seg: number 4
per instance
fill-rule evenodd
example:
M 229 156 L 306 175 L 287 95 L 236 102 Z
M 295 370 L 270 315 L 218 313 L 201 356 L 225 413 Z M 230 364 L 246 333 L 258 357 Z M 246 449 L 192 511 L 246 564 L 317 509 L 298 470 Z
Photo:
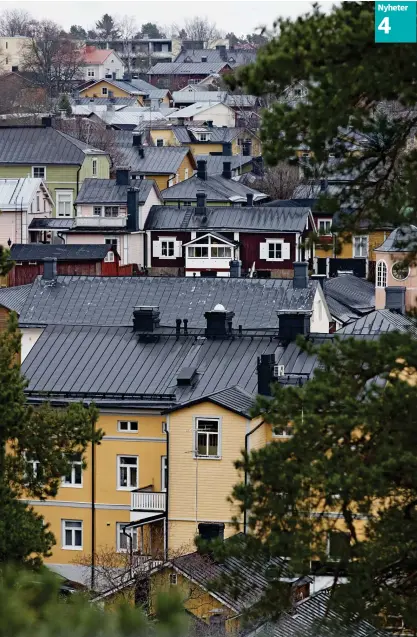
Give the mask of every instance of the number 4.
M 391 30 L 391 28 L 389 24 L 389 17 L 384 17 L 378 27 L 378 30 L 383 31 L 387 36 Z

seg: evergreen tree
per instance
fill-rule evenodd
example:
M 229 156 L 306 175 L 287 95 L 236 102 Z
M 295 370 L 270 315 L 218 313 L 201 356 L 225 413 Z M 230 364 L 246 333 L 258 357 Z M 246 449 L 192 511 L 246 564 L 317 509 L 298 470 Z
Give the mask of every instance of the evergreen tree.
M 99 37 L 103 39 L 111 39 L 118 38 L 120 34 L 118 27 L 113 17 L 107 13 L 102 16 L 102 18 L 96 22 L 96 27 Z
M 66 114 L 69 118 L 72 114 L 72 109 L 71 104 L 69 98 L 67 94 L 62 94 L 58 103 L 58 110 L 61 111 L 65 111 Z
M 165 37 L 165 33 L 161 30 L 160 29 L 156 23 L 153 23 L 149 22 L 142 25 L 140 31 L 141 36 L 142 38 L 145 34 L 146 35 L 150 38 L 163 38 Z
M 87 38 L 87 33 L 83 27 L 79 25 L 72 25 L 70 28 L 70 33 L 69 31 L 70 36 L 76 39 L 79 39 L 83 40 Z

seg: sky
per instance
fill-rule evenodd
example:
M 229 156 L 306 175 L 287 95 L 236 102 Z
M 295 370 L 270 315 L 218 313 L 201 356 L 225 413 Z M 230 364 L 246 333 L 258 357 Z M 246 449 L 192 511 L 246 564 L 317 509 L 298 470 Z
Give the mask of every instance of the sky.
M 273 22 L 278 16 L 293 17 L 306 12 L 311 8 L 312 3 L 301 0 L 175 0 L 154 0 L 150 1 L 122 0 L 115 1 L 89 0 L 63 0 L 41 1 L 37 0 L 7 1 L 0 0 L 0 11 L 6 9 L 23 9 L 28 11 L 37 19 L 47 18 L 58 23 L 67 29 L 73 24 L 81 25 L 85 28 L 93 28 L 95 22 L 106 12 L 117 16 L 130 15 L 134 16 L 138 25 L 148 22 L 155 22 L 162 26 L 174 23 L 180 24 L 187 18 L 196 16 L 205 17 L 217 23 L 218 28 L 226 32 L 232 31 L 237 35 L 253 32 L 257 27 L 264 26 L 271 27 Z M 330 1 L 321 1 L 322 8 L 330 8 L 334 3 Z

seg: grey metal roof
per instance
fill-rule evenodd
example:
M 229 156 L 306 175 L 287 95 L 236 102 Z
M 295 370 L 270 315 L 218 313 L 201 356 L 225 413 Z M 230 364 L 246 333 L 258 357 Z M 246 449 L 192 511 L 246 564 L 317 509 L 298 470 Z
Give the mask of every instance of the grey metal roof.
M 156 64 L 148 71 L 147 75 L 209 75 L 213 73 L 217 73 L 225 67 L 230 66 L 227 62 L 221 61 L 222 62 L 208 63 L 210 62 L 204 63 L 200 62 L 196 63 L 177 63 L 173 62 L 167 63 L 161 62 Z
M 146 94 L 147 94 L 149 90 L 153 90 L 156 88 L 151 84 L 149 83 L 144 80 L 137 78 L 139 79 L 132 79 L 127 83 L 132 85 L 132 86 Z
M 51 127 L 21 126 L 12 126 L 10 127 L 0 127 L 0 164 L 24 164 L 47 165 L 55 164 L 72 165 L 79 165 L 83 163 L 86 150 L 93 150 L 98 154 L 107 154 L 102 151 L 93 149 L 86 144 L 62 132 Z
M 393 230 L 383 244 L 375 249 L 379 252 L 409 252 L 415 249 L 417 238 L 417 227 L 413 225 L 405 226 Z
M 10 310 L 13 310 L 20 314 L 25 302 L 32 287 L 32 284 L 6 288 L 0 288 L 0 305 Z
M 265 194 L 260 192 L 232 179 L 227 179 L 218 174 L 214 175 L 209 175 L 206 180 L 200 179 L 196 173 L 191 177 L 160 192 L 165 201 L 190 200 L 196 200 L 197 192 L 202 191 L 206 192 L 207 200 L 230 202 L 245 202 L 247 194 L 253 194 L 255 201 L 267 198 Z
M 71 105 L 73 106 L 77 104 L 87 106 L 95 105 L 102 106 L 109 106 L 109 104 L 113 104 L 116 106 L 134 106 L 138 104 L 137 98 L 133 97 L 115 97 L 110 100 L 108 97 L 99 97 L 95 98 L 83 97 L 78 97 L 76 98 L 71 98 L 70 101 Z
M 86 178 L 74 203 L 79 204 L 127 204 L 127 191 L 130 186 L 117 184 L 115 179 L 106 179 Z M 152 188 L 155 184 L 154 180 L 144 179 L 142 180 L 134 180 L 130 183 L 139 190 L 138 197 L 139 203 L 144 203 L 147 199 Z
M 235 170 L 252 163 L 253 158 L 249 156 L 237 155 L 228 156 L 226 155 L 196 155 L 196 161 L 205 160 L 207 163 L 207 169 L 208 175 L 212 175 L 221 174 L 223 170 L 223 162 L 230 162 L 232 171 Z
M 42 183 L 42 179 L 36 178 L 26 177 L 16 179 L 10 178 L 4 179 L 0 179 L 0 210 L 4 211 L 11 210 L 13 211 L 28 208 L 35 196 Z
M 324 292 L 331 314 L 345 323 L 354 318 L 358 318 L 364 314 L 372 312 L 375 308 L 375 289 L 374 284 L 370 282 L 352 275 L 341 275 L 325 281 L 324 286 Z
M 187 59 L 187 62 L 201 63 L 202 57 L 206 57 L 209 64 L 226 62 L 232 67 L 234 67 L 248 64 L 256 59 L 256 51 L 239 50 L 229 49 L 226 50 L 226 59 L 222 58 L 219 50 L 213 49 L 184 49 L 175 59 L 175 63 L 185 62 Z
M 127 107 L 121 110 L 97 110 L 91 114 L 91 117 L 100 119 L 108 125 L 116 127 L 121 126 L 135 127 L 141 124 L 145 119 L 150 122 L 157 120 L 157 121 L 166 119 L 162 113 L 158 111 L 152 111 L 148 109 L 150 108 L 137 106 L 138 107 Z
M 372 335 L 395 331 L 409 332 L 417 336 L 417 330 L 415 326 L 415 322 L 405 316 L 386 309 L 376 310 L 348 324 L 336 332 L 336 334 L 350 335 L 354 336 L 359 335 Z
M 250 417 L 250 413 L 255 401 L 255 395 L 250 394 L 238 386 L 230 387 L 208 395 L 202 396 L 197 399 L 183 403 L 169 410 L 171 412 L 193 404 L 207 401 L 224 407 L 229 410 L 242 415 L 246 417 Z
M 284 208 L 278 209 L 261 206 L 249 207 L 221 206 L 207 206 L 204 215 L 197 213 L 195 207 L 189 208 L 178 208 L 174 206 L 153 206 L 145 223 L 145 229 L 150 230 L 166 229 L 211 230 L 222 232 L 247 230 L 253 232 L 304 232 L 310 213 L 310 208 Z
M 172 130 L 175 136 L 180 143 L 189 143 L 193 140 L 189 133 L 186 127 L 184 126 L 172 126 Z
M 134 172 L 145 174 L 175 174 L 178 170 L 182 162 L 189 151 L 188 147 L 159 147 L 149 146 L 143 147 L 144 153 L 144 158 L 140 158 L 138 147 L 132 145 L 132 133 L 127 131 L 117 131 L 116 135 L 117 151 L 120 163 L 128 167 Z M 190 153 L 191 160 L 194 164 L 194 160 Z
M 57 230 L 62 229 L 72 229 L 76 223 L 74 219 L 45 218 L 41 218 L 37 219 L 33 219 L 29 225 L 29 229 L 53 229 Z
M 15 261 L 42 261 L 48 258 L 54 258 L 60 261 L 95 261 L 104 259 L 111 248 L 111 246 L 104 244 L 41 244 L 31 243 L 29 244 L 14 244 L 11 248 L 11 258 Z
M 144 95 L 146 91 L 144 91 L 133 84 L 133 82 L 128 82 L 121 80 L 110 79 L 105 81 L 114 86 L 133 95 Z M 98 80 L 99 82 L 103 80 Z
M 372 637 L 381 637 L 389 634 L 379 630 L 364 620 L 346 623 L 338 613 L 331 608 L 331 589 L 325 589 L 301 601 L 293 608 L 292 612 L 284 612 L 277 621 L 272 624 L 272 637 Z
M 192 104 L 198 102 L 206 102 L 210 101 L 215 102 L 225 102 L 227 95 L 227 91 L 194 90 L 189 90 L 185 91 L 173 91 L 172 96 L 175 103 L 181 103 Z
M 266 328 L 278 326 L 277 311 L 284 309 L 311 309 L 317 285 L 317 281 L 311 281 L 308 288 L 294 290 L 292 280 L 286 279 L 201 278 L 147 277 L 102 277 L 58 276 L 53 285 L 44 281 L 39 277 L 33 282 L 30 294 L 20 317 L 20 324 L 43 324 L 117 326 L 132 326 L 133 307 L 141 305 L 159 306 L 161 315 L 161 325 L 175 325 L 175 318 L 188 318 L 190 327 L 203 328 L 207 324 L 203 314 L 219 303 L 235 313 L 234 321 L 246 328 Z
M 164 89 L 152 88 L 154 89 L 149 89 L 147 90 L 146 99 L 162 99 L 167 96 L 168 92 L 169 93 L 168 89 Z

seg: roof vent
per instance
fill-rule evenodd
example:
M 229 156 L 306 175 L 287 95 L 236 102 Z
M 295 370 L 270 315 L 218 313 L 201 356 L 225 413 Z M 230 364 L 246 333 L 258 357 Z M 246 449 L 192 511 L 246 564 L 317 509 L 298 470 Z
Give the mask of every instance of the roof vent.
M 42 275 L 43 280 L 48 281 L 52 281 L 56 279 L 57 275 L 57 258 L 47 257 L 44 260 L 43 277 Z
M 213 309 L 213 311 L 218 312 L 226 312 L 226 311 L 225 307 L 221 304 L 216 304 L 216 305 Z
M 193 385 L 196 380 L 197 373 L 197 369 L 194 367 L 183 367 L 179 372 L 177 376 L 177 386 L 189 386 Z
M 204 314 L 207 322 L 206 325 L 205 336 L 211 338 L 226 338 L 232 335 L 232 321 L 235 313 L 226 311 L 223 305 L 217 304 L 213 310 Z
M 133 313 L 133 331 L 136 332 L 141 333 L 145 332 L 150 333 L 154 332 L 155 328 L 159 327 L 160 316 L 159 307 L 157 306 L 140 306 L 134 308 Z

